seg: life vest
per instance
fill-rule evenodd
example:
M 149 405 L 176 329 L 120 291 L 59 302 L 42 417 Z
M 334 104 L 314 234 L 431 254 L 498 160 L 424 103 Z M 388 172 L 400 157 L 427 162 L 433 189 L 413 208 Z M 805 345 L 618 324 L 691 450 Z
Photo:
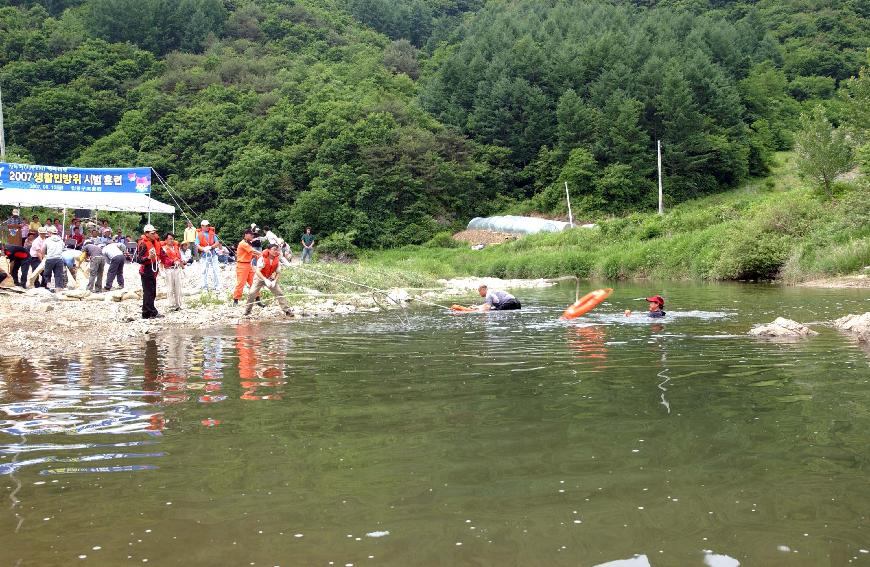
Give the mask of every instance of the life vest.
M 272 257 L 270 253 L 268 256 L 264 254 L 262 258 L 264 264 L 260 271 L 264 277 L 269 278 L 277 271 L 280 261 L 280 257 Z
M 204 232 L 202 229 L 197 229 L 197 244 L 202 247 L 210 246 L 214 246 L 216 242 L 216 236 L 214 230 L 208 230 Z M 207 236 L 203 239 L 203 235 Z
M 177 241 L 170 245 L 163 241 L 161 245 L 164 252 L 163 263 L 165 267 L 174 267 L 175 262 L 177 261 L 181 262 L 180 250 Z
M 143 275 L 146 262 L 152 264 L 152 271 L 156 273 L 159 268 L 159 264 L 162 254 L 161 242 L 158 239 L 153 241 L 147 238 L 143 234 L 138 243 L 140 250 L 144 245 L 144 254 L 140 254 L 140 261 L 141 263 L 139 273 Z M 149 261 L 151 249 L 155 251 L 155 257 Z

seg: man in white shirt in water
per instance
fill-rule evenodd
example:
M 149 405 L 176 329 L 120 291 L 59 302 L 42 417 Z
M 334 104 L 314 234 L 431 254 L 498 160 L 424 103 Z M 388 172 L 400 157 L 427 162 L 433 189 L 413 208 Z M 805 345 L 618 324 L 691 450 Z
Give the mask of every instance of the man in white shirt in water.
M 507 292 L 500 290 L 489 290 L 487 285 L 481 285 L 478 290 L 480 296 L 485 298 L 485 303 L 479 307 L 480 311 L 485 312 L 492 310 L 516 310 L 521 309 L 521 304 L 514 296 Z

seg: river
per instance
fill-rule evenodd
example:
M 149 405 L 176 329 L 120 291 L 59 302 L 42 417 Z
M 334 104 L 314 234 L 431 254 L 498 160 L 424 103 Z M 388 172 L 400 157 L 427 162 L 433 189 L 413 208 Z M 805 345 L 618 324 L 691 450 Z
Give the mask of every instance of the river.
M 458 315 L 431 308 L 187 332 L 171 331 L 142 345 L 107 343 L 107 349 L 68 359 L 0 359 L 0 564 L 5 565 L 459 565 L 599 565 L 643 555 L 632 563 L 657 567 L 870 565 L 870 432 L 870 354 L 848 337 L 816 324 L 819 336 L 796 343 L 761 341 L 744 336 L 751 325 L 783 315 L 808 324 L 870 310 L 870 291 L 793 289 L 758 285 L 669 284 L 620 285 L 608 302 L 571 324 L 557 319 L 576 294 L 573 285 L 516 292 L 525 306 L 521 312 Z M 668 317 L 660 324 L 641 316 L 651 292 L 666 296 Z M 641 312 L 627 319 L 626 307 Z

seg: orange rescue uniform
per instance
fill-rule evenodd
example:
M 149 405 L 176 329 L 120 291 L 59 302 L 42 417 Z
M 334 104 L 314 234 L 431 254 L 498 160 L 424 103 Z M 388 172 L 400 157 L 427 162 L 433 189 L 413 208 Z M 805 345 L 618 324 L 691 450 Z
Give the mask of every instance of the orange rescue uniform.
M 249 287 L 253 286 L 253 276 L 254 274 L 251 262 L 255 255 L 259 256 L 259 253 L 246 240 L 242 240 L 238 245 L 236 251 L 236 263 L 237 281 L 233 296 L 234 301 L 242 298 L 245 285 L 246 283 Z

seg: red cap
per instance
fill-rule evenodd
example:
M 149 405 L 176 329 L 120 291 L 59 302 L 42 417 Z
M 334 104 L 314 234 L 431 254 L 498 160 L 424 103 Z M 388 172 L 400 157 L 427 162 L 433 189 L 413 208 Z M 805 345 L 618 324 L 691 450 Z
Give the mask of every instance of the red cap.
M 646 298 L 646 301 L 654 303 L 658 303 L 659 305 L 664 306 L 664 299 L 659 295 L 655 295 L 650 297 Z

